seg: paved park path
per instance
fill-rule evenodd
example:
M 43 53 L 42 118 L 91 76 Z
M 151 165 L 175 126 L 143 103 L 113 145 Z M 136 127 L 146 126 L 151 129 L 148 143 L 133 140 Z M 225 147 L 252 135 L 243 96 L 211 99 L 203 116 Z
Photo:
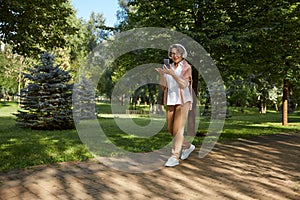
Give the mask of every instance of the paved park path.
M 278 200 L 300 200 L 300 132 L 292 134 L 282 134 L 256 137 L 248 140 L 242 139 L 220 143 L 205 157 L 200 159 L 195 150 L 186 161 L 182 161 L 180 165 L 174 168 L 162 168 L 156 171 L 144 173 L 128 173 L 114 170 L 92 159 L 85 162 L 69 162 L 43 166 L 39 166 L 24 170 L 16 170 L 0 173 L 0 199 L 4 200 L 27 199 L 25 200 L 38 199 L 87 200 L 91 199 L 110 200 L 108 199 L 133 200 L 153 199 L 200 200 L 230 199 L 245 200 L 253 199 Z

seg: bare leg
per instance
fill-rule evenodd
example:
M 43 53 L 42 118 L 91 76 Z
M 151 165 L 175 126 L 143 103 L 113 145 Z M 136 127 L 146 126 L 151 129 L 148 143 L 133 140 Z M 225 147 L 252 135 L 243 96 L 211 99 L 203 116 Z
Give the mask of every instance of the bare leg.
M 179 105 L 175 106 L 175 107 L 173 115 L 173 144 L 172 155 L 178 158 L 180 158 L 179 157 L 182 147 L 187 148 L 191 145 L 190 144 L 189 142 L 184 140 L 184 130 L 186 122 L 188 115 L 189 108 L 190 106 L 190 102 L 188 102 L 182 105 L 183 106 Z

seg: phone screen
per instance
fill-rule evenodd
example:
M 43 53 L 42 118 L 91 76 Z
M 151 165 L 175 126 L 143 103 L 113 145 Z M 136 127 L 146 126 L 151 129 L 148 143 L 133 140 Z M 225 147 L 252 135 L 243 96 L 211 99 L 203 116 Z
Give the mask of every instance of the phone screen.
M 170 64 L 169 59 L 164 59 L 164 63 L 168 69 L 169 67 L 170 69 Z

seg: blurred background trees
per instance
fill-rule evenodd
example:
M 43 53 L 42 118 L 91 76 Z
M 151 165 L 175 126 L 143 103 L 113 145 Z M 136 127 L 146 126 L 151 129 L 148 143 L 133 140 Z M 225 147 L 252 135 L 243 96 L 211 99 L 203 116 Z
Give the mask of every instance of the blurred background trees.
M 300 88 L 299 84 L 300 72 L 299 32 L 300 22 L 300 3 L 295 0 L 255 0 L 251 1 L 241 0 L 186 0 L 180 1 L 168 0 L 164 1 L 124 0 L 119 1 L 121 8 L 118 12 L 118 24 L 114 27 L 105 27 L 102 13 L 92 13 L 88 21 L 76 18 L 76 12 L 68 0 L 49 1 L 27 0 L 29 1 L 13 0 L 9 1 L 1 0 L 0 9 L 1 13 L 0 36 L 2 42 L 0 58 L 0 94 L 3 99 L 11 99 L 25 87 L 25 82 L 22 74 L 29 67 L 38 62 L 38 58 L 41 52 L 48 51 L 56 55 L 56 62 L 60 63 L 62 69 L 69 70 L 74 81 L 81 64 L 92 50 L 109 36 L 119 32 L 139 27 L 162 27 L 181 32 L 189 36 L 202 45 L 214 60 L 222 76 L 227 93 L 227 101 L 230 106 L 246 107 L 257 107 L 258 112 L 264 113 L 269 109 L 274 109 L 285 113 L 294 111 L 300 102 Z M 96 92 L 96 96 L 110 96 L 115 83 L 129 70 L 140 64 L 152 62 L 160 63 L 162 58 L 166 56 L 166 51 L 152 51 L 148 49 L 125 54 L 110 65 L 99 82 Z M 147 94 L 158 94 L 158 87 L 146 86 L 133 93 L 133 97 L 149 104 L 151 99 L 158 99 Z M 193 79 L 199 81 L 197 88 L 198 99 L 201 104 L 208 102 L 209 96 L 206 92 L 206 86 L 202 78 L 195 74 Z

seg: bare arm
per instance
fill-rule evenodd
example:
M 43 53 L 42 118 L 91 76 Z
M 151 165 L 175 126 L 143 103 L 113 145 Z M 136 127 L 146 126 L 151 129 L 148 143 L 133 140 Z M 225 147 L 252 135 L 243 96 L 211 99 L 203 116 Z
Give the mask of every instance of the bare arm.
M 160 84 L 163 91 L 166 87 L 166 84 L 165 73 L 164 69 L 160 68 L 155 68 L 155 69 L 160 75 Z

